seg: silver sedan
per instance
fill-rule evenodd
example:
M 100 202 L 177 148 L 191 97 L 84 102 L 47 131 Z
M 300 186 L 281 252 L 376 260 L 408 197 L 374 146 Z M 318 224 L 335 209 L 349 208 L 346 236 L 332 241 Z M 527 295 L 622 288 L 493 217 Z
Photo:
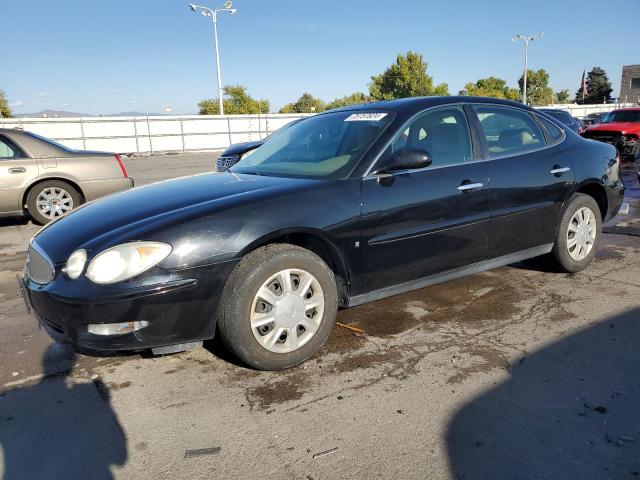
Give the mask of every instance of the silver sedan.
M 12 216 L 30 214 L 35 223 L 43 224 L 62 216 L 81 204 L 108 194 L 133 187 L 133 179 L 129 178 L 120 157 L 113 153 L 73 150 L 36 134 L 16 129 L 0 129 L 0 216 Z

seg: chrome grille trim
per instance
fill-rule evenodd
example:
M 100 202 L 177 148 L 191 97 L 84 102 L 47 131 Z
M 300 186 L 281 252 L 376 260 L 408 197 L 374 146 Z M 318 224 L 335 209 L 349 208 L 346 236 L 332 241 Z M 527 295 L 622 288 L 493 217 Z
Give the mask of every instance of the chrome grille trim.
M 28 277 L 33 281 L 40 284 L 46 284 L 53 280 L 55 272 L 55 269 L 53 263 L 48 256 L 36 242 L 32 241 L 29 247 L 27 258 L 26 268 Z

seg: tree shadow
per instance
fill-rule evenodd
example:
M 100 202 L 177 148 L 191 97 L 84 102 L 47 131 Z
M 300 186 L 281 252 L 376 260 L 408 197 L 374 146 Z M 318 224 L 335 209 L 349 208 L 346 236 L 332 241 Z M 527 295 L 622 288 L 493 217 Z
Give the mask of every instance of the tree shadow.
M 446 439 L 449 458 L 454 478 L 459 479 L 613 479 L 636 478 L 640 475 L 640 307 L 585 329 L 521 359 L 510 371 L 511 379 L 476 398 L 457 412 L 449 425 Z
M 44 377 L 39 384 L 6 392 L 0 394 L 0 449 L 3 459 L 0 470 L 5 480 L 20 479 L 60 478 L 69 479 L 112 479 L 111 465 L 125 465 L 128 457 L 126 437 L 111 406 L 108 388 L 99 379 L 91 383 L 73 384 L 66 380 L 75 362 L 76 354 L 69 344 L 52 344 L 43 356 Z

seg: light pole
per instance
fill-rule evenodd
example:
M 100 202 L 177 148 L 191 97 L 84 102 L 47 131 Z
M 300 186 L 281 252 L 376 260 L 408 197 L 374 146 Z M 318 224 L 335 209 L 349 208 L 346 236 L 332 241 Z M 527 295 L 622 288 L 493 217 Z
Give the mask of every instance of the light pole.
M 224 115 L 222 92 L 223 87 L 222 87 L 220 63 L 217 29 L 217 14 L 220 12 L 228 12 L 232 15 L 236 13 L 236 9 L 232 8 L 232 1 L 229 0 L 214 9 L 193 4 L 189 4 L 190 9 L 195 12 L 200 11 L 204 16 L 211 17 L 214 31 L 214 40 L 216 57 L 217 75 L 218 94 L 219 100 L 219 114 Z
M 525 63 L 523 79 L 523 96 L 522 100 L 523 104 L 527 105 L 527 84 L 528 62 L 528 49 L 529 43 L 537 39 L 543 39 L 544 33 L 534 35 L 530 36 L 518 34 L 511 38 L 514 43 L 518 40 L 523 40 L 525 43 Z

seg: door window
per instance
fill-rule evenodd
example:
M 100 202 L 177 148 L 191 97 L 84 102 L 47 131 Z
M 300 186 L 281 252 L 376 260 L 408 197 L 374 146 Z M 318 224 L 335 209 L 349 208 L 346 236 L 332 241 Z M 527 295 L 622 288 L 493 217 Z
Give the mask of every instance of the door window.
M 558 143 L 563 137 L 563 133 L 560 128 L 555 125 L 550 121 L 543 117 L 539 115 L 537 115 L 538 120 L 540 121 L 547 131 L 552 140 L 552 144 Z
M 474 108 L 488 147 L 490 157 L 496 157 L 523 153 L 529 151 L 538 149 L 545 146 L 544 136 L 540 128 L 531 116 L 527 112 L 507 107 L 487 106 L 478 106 Z
M 428 153 L 432 159 L 432 166 L 443 166 L 457 164 L 471 160 L 471 141 L 466 117 L 461 107 L 455 106 L 453 107 L 446 107 L 429 110 L 416 118 L 398 134 L 383 156 L 383 162 L 393 153 L 403 148 L 423 150 Z
M 22 151 L 11 141 L 7 138 L 0 136 L 0 160 L 17 159 L 24 158 L 26 157 Z

